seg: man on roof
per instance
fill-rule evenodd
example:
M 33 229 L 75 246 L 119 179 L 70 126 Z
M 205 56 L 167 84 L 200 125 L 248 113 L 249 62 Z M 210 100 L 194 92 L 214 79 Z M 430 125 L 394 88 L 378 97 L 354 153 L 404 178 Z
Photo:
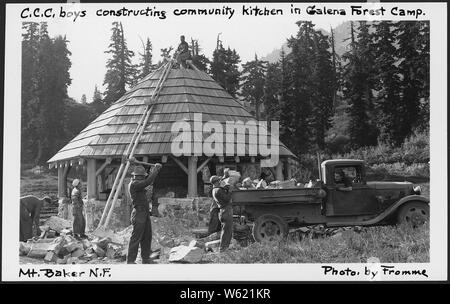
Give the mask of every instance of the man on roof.
M 132 173 L 132 179 L 130 182 L 128 187 L 132 202 L 133 209 L 131 215 L 131 222 L 133 226 L 133 230 L 130 238 L 127 259 L 127 264 L 134 264 L 138 253 L 139 245 L 141 248 L 141 256 L 143 265 L 152 263 L 150 258 L 151 250 L 152 233 L 149 202 L 146 195 L 146 187 L 153 183 L 162 166 L 161 164 L 157 163 L 152 166 L 149 175 L 143 166 L 139 165 L 135 167 Z M 134 163 L 134 158 L 130 158 L 130 162 Z
M 185 36 L 181 34 L 180 39 L 181 41 L 177 49 L 177 54 L 176 58 L 178 63 L 184 68 L 188 68 L 187 67 L 186 61 L 190 59 L 191 58 L 189 50 L 189 46 L 187 42 L 185 40 Z

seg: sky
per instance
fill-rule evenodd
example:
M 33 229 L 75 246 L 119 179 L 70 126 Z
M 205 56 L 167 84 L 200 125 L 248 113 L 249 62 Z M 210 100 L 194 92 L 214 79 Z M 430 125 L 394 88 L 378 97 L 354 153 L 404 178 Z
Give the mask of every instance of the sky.
M 125 37 L 129 49 L 135 52 L 142 52 L 141 38 L 145 41 L 147 37 L 152 41 L 154 64 L 160 57 L 160 49 L 172 46 L 176 48 L 179 42 L 179 35 L 185 35 L 188 42 L 192 38 L 197 39 L 204 54 L 210 59 L 216 46 L 216 40 L 219 33 L 224 46 L 234 48 L 240 56 L 243 63 L 253 59 L 256 53 L 259 57 L 265 56 L 282 45 L 288 37 L 296 34 L 298 26 L 294 23 L 299 20 L 311 19 L 311 16 L 290 15 L 291 4 L 268 3 L 260 4 L 255 3 L 245 4 L 232 3 L 162 4 L 117 4 L 79 4 L 67 5 L 63 8 L 66 12 L 86 10 L 86 16 L 76 18 L 74 22 L 72 17 L 64 19 L 51 19 L 47 21 L 50 36 L 61 35 L 66 35 L 72 64 L 70 71 L 72 82 L 68 89 L 69 96 L 79 101 L 82 95 L 86 94 L 88 103 L 91 101 L 95 85 L 102 91 L 107 59 L 109 55 L 104 53 L 107 49 L 110 41 L 112 22 L 121 21 L 123 25 Z M 167 12 L 165 19 L 143 16 L 123 17 L 96 16 L 97 10 L 116 10 L 125 7 L 129 9 L 145 9 L 147 6 L 153 10 L 163 10 Z M 235 9 L 234 15 L 229 19 L 230 14 L 213 16 L 174 16 L 172 12 L 177 8 L 217 8 L 222 9 L 228 7 Z M 263 8 L 283 8 L 284 15 L 270 16 L 242 16 L 242 5 Z M 334 27 L 345 21 L 341 16 L 323 16 L 312 20 L 318 28 L 328 29 Z M 60 6 L 53 6 L 56 13 L 60 15 Z M 307 8 L 305 4 L 294 4 L 303 8 Z M 134 63 L 138 63 L 138 56 L 134 56 Z

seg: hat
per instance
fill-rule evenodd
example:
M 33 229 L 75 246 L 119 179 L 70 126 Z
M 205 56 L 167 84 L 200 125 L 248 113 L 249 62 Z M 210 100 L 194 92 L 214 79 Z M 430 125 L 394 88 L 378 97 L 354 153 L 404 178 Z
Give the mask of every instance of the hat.
M 136 166 L 134 169 L 134 170 L 131 174 L 135 176 L 137 175 L 142 176 L 146 176 L 147 174 L 145 168 L 142 166 Z
M 72 186 L 75 187 L 79 185 L 80 184 L 80 180 L 78 179 L 74 179 L 72 183 Z
M 211 184 L 213 184 L 220 181 L 222 179 L 218 176 L 216 175 L 212 175 L 214 176 L 211 176 L 210 181 Z

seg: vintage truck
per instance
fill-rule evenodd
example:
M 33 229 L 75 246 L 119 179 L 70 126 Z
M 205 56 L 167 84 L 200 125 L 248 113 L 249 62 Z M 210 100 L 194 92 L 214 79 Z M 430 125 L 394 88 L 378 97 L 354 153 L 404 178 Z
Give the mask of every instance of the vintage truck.
M 239 190 L 232 193 L 232 200 L 235 214 L 248 221 L 253 222 L 253 236 L 256 241 L 270 240 L 286 236 L 290 228 L 294 228 L 322 224 L 326 227 L 388 225 L 406 222 L 414 226 L 418 226 L 429 220 L 429 199 L 421 195 L 421 187 L 415 187 L 409 182 L 391 182 L 381 181 L 372 182 L 366 181 L 366 169 L 364 161 L 360 160 L 336 159 L 322 162 L 319 169 L 321 177 L 312 188 L 299 187 L 284 189 Z M 345 186 L 338 173 L 344 172 L 347 180 L 351 182 L 351 188 Z

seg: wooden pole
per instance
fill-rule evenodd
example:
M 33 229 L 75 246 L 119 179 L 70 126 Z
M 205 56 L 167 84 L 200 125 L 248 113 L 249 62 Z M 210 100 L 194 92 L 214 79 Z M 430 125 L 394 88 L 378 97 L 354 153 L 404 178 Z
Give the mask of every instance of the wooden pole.
M 191 155 L 188 159 L 188 197 L 196 197 L 197 195 L 197 157 Z
M 58 174 L 58 198 L 65 198 L 66 196 L 66 186 L 67 188 L 66 176 L 64 176 L 65 167 L 64 169 L 64 167 L 57 164 Z
M 96 187 L 97 189 L 96 170 L 96 159 L 88 159 L 87 162 L 87 193 L 88 199 L 93 199 L 97 198 L 97 194 Z
M 275 167 L 276 169 L 276 179 L 280 181 L 283 181 L 283 174 L 282 169 L 283 169 L 282 165 L 282 161 L 280 160 L 279 159 L 277 166 Z
M 288 159 L 286 159 L 286 167 L 287 179 L 289 179 L 289 181 L 292 177 L 292 170 L 291 161 L 288 157 Z

